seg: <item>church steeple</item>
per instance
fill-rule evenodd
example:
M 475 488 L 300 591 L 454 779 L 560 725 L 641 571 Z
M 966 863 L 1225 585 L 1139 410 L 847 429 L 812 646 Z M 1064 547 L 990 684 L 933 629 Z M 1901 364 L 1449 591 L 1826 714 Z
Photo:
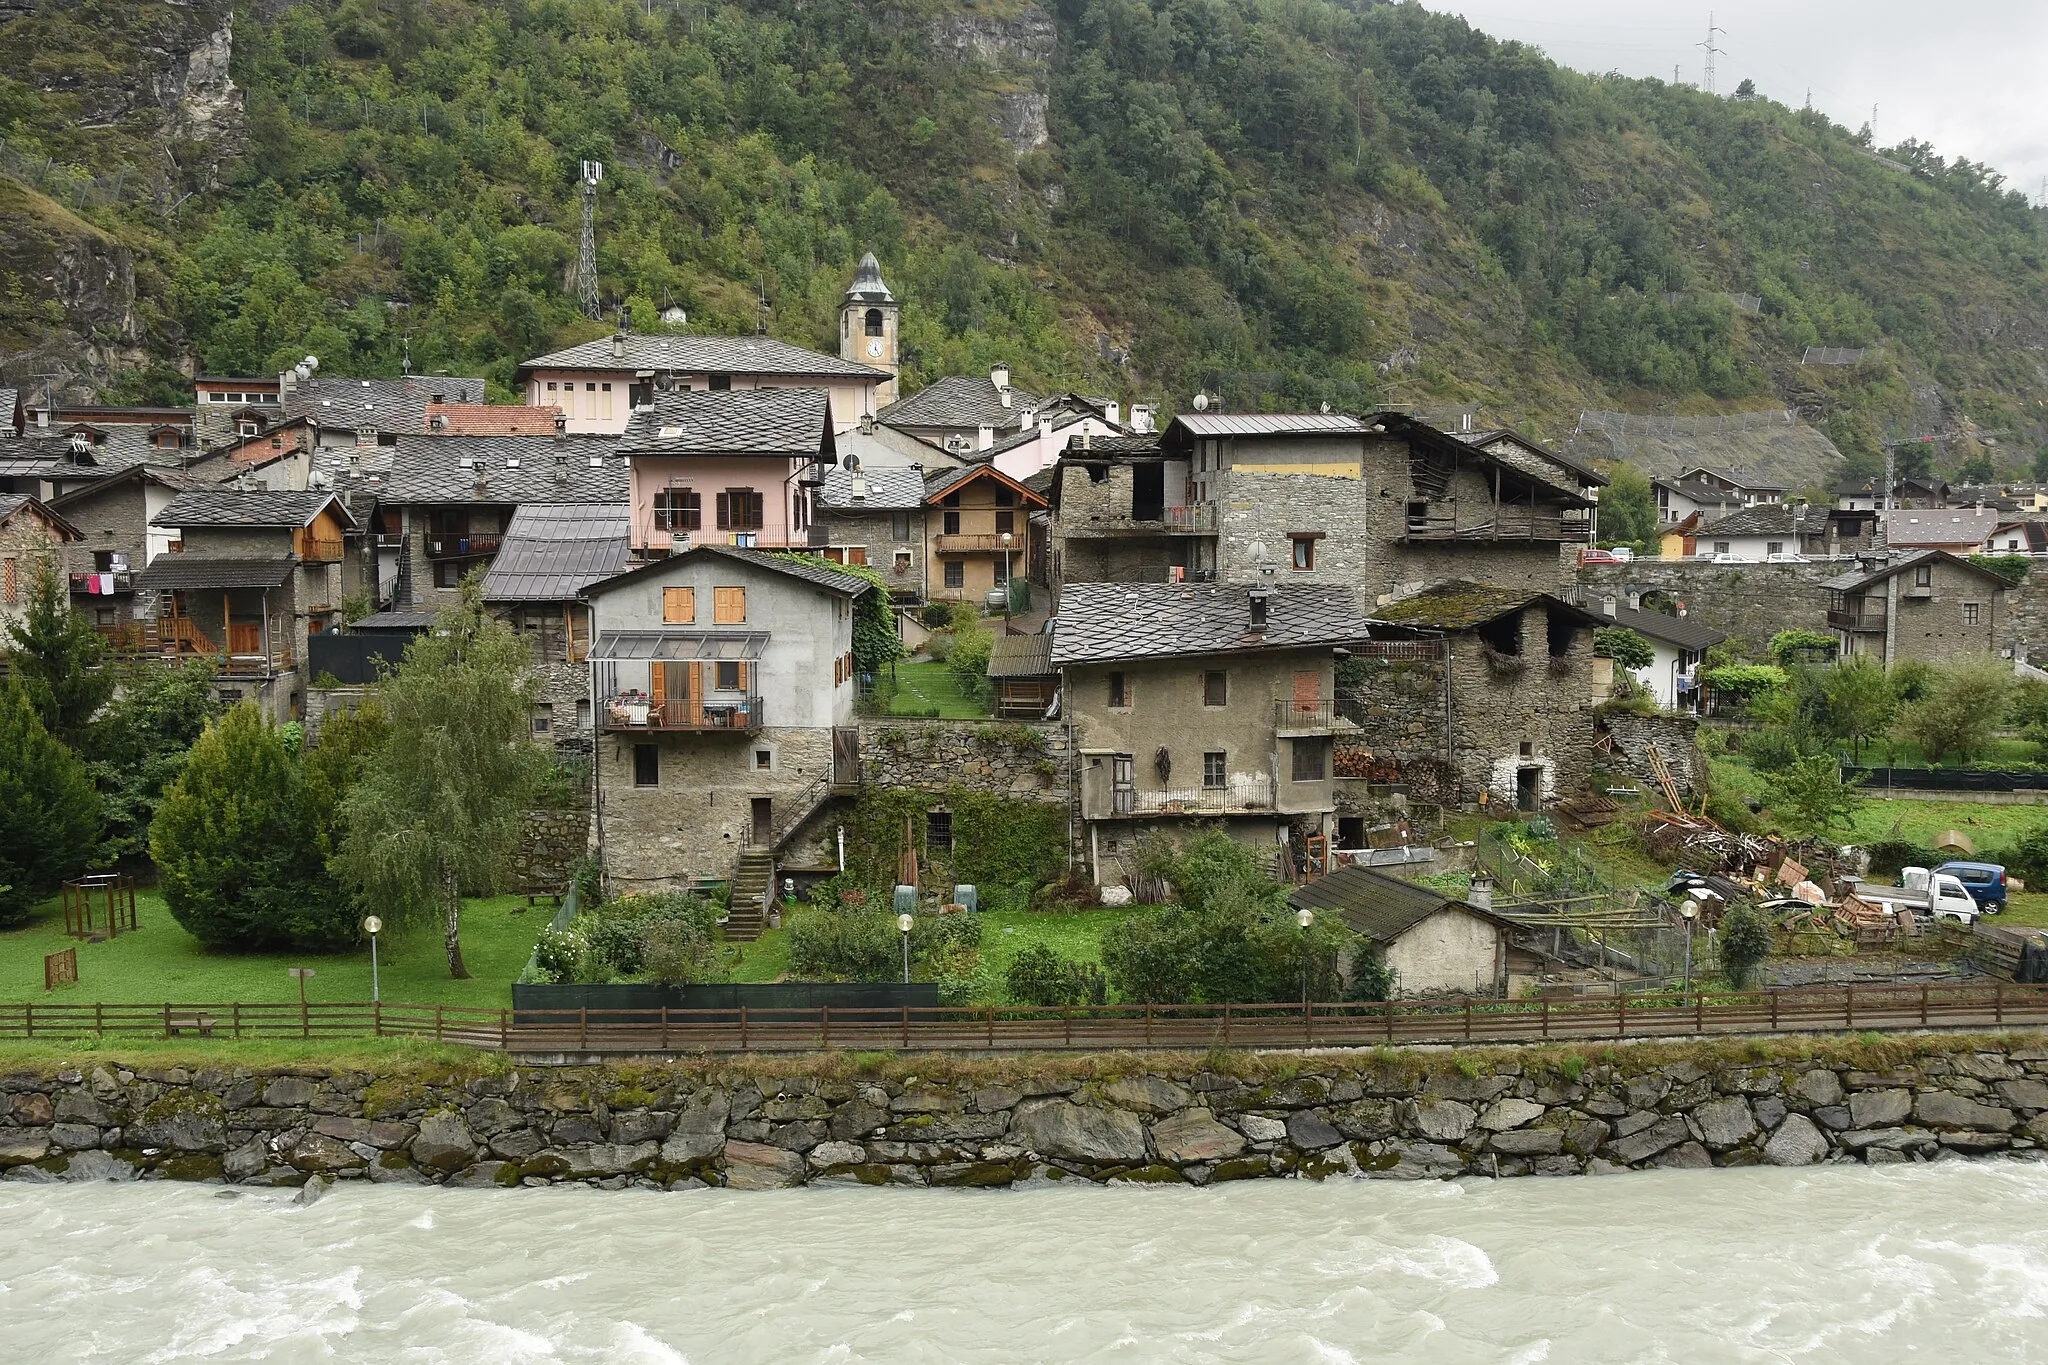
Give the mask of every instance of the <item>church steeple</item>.
M 899 317 L 900 307 L 882 277 L 879 262 L 871 250 L 863 255 L 852 283 L 844 295 L 841 312 L 841 358 L 888 371 L 889 378 L 877 384 L 875 402 L 877 409 L 895 401 L 900 357 Z

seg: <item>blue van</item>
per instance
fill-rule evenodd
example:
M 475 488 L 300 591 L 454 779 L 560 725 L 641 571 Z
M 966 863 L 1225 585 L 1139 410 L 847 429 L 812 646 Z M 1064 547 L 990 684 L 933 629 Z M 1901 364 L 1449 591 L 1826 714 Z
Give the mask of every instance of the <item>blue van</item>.
M 2003 865 L 1963 861 L 1951 861 L 1942 864 L 1936 871 L 1953 875 L 1964 885 L 1981 911 L 1987 914 L 1998 914 L 2007 907 L 2007 880 Z

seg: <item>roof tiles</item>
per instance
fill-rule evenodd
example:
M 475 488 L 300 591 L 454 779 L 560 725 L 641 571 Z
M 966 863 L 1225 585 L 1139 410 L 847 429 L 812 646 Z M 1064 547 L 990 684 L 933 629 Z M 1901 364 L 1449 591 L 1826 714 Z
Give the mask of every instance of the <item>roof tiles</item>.
M 1335 645 L 1363 638 L 1367 628 L 1351 590 L 1337 586 L 1283 585 L 1267 589 L 1266 622 L 1261 630 L 1251 626 L 1249 588 L 1239 585 L 1134 583 L 1071 583 L 1064 586 L 1054 624 L 1051 663 L 1056 666 L 1109 661 Z

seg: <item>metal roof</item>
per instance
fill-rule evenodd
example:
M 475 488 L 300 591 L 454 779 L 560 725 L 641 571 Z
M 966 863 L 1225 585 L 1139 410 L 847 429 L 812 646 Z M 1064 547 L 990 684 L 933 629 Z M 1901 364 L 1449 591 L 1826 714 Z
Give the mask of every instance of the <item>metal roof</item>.
M 622 631 L 600 633 L 587 657 L 598 661 L 649 660 L 673 661 L 754 660 L 761 658 L 771 635 L 764 631 L 718 633 L 671 631 Z
M 1388 944 L 1440 911 L 1450 909 L 1478 916 L 1506 929 L 1511 922 L 1463 901 L 1373 869 L 1346 865 L 1290 891 L 1288 901 L 1294 907 L 1337 912 L 1347 927 L 1378 944 Z
M 998 388 L 988 375 L 947 376 L 881 409 L 876 415 L 878 422 L 897 427 L 977 428 L 985 425 L 999 429 L 1020 423 L 1026 409 L 1037 411 L 1047 400 L 1015 386 L 1008 387 L 1009 403 L 1003 401 L 1004 390 Z
M 332 503 L 345 525 L 353 527 L 356 523 L 334 493 L 322 491 L 274 491 L 217 487 L 190 488 L 176 495 L 149 523 L 154 526 L 168 528 L 211 526 L 231 527 L 302 528 L 310 525 Z
M 627 333 L 598 339 L 524 361 L 520 373 L 537 369 L 612 371 L 640 371 L 753 375 L 838 377 L 887 379 L 889 372 L 761 336 L 650 335 Z
M 1262 631 L 1251 628 L 1249 598 L 1252 590 L 1240 585 L 1135 583 L 1077 583 L 1064 586 L 1054 625 L 1051 661 L 1055 666 L 1132 659 L 1336 645 L 1364 638 L 1368 631 L 1351 589 L 1337 586 L 1286 585 L 1267 588 L 1267 619 Z
M 998 635 L 992 640 L 986 672 L 991 679 L 1019 677 L 1040 677 L 1053 674 L 1056 670 L 1051 661 L 1053 637 L 1049 632 L 1017 635 Z
M 275 588 L 288 581 L 296 566 L 296 560 L 289 556 L 235 558 L 207 556 L 188 553 L 161 553 L 135 576 L 134 586 L 141 590 L 250 587 Z
M 482 584 L 486 602 L 573 601 L 587 585 L 620 573 L 629 565 L 629 506 L 624 502 L 599 504 L 526 504 L 515 512 Z
M 779 387 L 748 390 L 680 391 L 658 396 L 653 404 L 635 412 L 617 446 L 620 455 L 699 456 L 751 455 L 828 460 L 836 458 L 828 394 L 823 389 Z
M 1367 426 L 1355 416 L 1337 413 L 1255 414 L 1187 413 L 1174 418 L 1173 423 L 1193 435 L 1203 437 L 1329 433 L 1364 434 Z

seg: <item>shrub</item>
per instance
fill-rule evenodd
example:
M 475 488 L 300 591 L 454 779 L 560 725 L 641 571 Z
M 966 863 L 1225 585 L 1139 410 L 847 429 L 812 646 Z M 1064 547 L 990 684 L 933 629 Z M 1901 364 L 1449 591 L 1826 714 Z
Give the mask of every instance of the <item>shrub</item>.
M 919 610 L 919 621 L 928 628 L 935 630 L 945 630 L 951 626 L 953 619 L 952 604 L 940 601 L 929 601 Z
M 2023 878 L 2032 887 L 2048 885 L 2048 825 L 2041 825 L 2025 833 L 2009 848 L 2000 855 L 2000 859 L 2010 872 Z M 1917 865 L 1933 867 L 1938 864 L 1931 861 Z
M 1802 655 L 1810 651 L 1823 652 L 1831 657 L 1839 647 L 1839 641 L 1834 635 L 1800 628 L 1777 631 L 1771 638 L 1768 649 L 1771 658 L 1779 667 L 1788 669 L 1801 660 Z
M 717 908 L 702 898 L 678 893 L 624 895 L 605 903 L 597 912 L 577 919 L 589 956 L 588 970 L 606 977 L 651 974 L 662 980 L 710 980 L 704 973 L 715 970 Z M 661 960 L 659 966 L 652 960 L 658 949 Z
M 583 951 L 582 941 L 573 928 L 560 928 L 550 925 L 544 928 L 536 942 L 533 955 L 534 966 L 542 981 L 560 983 L 574 979 Z
M 841 911 L 811 909 L 799 911 L 787 917 L 785 924 L 789 945 L 791 975 L 804 979 L 875 980 L 896 979 L 900 974 L 900 944 L 892 916 L 867 910 Z
M 1654 649 L 1646 638 L 1632 629 L 1625 627 L 1601 627 L 1594 631 L 1595 653 L 1613 660 L 1616 667 L 1617 683 L 1626 672 L 1650 667 L 1654 661 Z
M 1351 1001 L 1368 1002 L 1386 1001 L 1392 998 L 1397 982 L 1397 974 L 1385 962 L 1378 950 L 1368 943 L 1362 943 L 1352 951 L 1350 959 L 1351 981 L 1344 998 Z
M 1772 942 L 1769 922 L 1762 910 L 1746 902 L 1738 902 L 1724 913 L 1720 927 L 1719 952 L 1722 971 L 1730 986 L 1740 990 L 1747 986 L 1754 970 L 1771 952 Z
M 1873 841 L 1867 848 L 1870 860 L 1869 867 L 1872 874 L 1895 875 L 1906 866 L 1933 867 L 1946 860 L 1938 851 L 1897 838 Z
M 25 688 L 10 680 L 0 692 L 0 926 L 25 920 L 34 904 L 86 868 L 101 828 L 101 801 L 84 764 L 45 728 Z
M 1033 944 L 1022 950 L 1006 969 L 1005 978 L 1010 997 L 1015 1003 L 1048 1007 L 1107 1003 L 1107 979 L 1098 967 L 1066 957 L 1045 944 Z

